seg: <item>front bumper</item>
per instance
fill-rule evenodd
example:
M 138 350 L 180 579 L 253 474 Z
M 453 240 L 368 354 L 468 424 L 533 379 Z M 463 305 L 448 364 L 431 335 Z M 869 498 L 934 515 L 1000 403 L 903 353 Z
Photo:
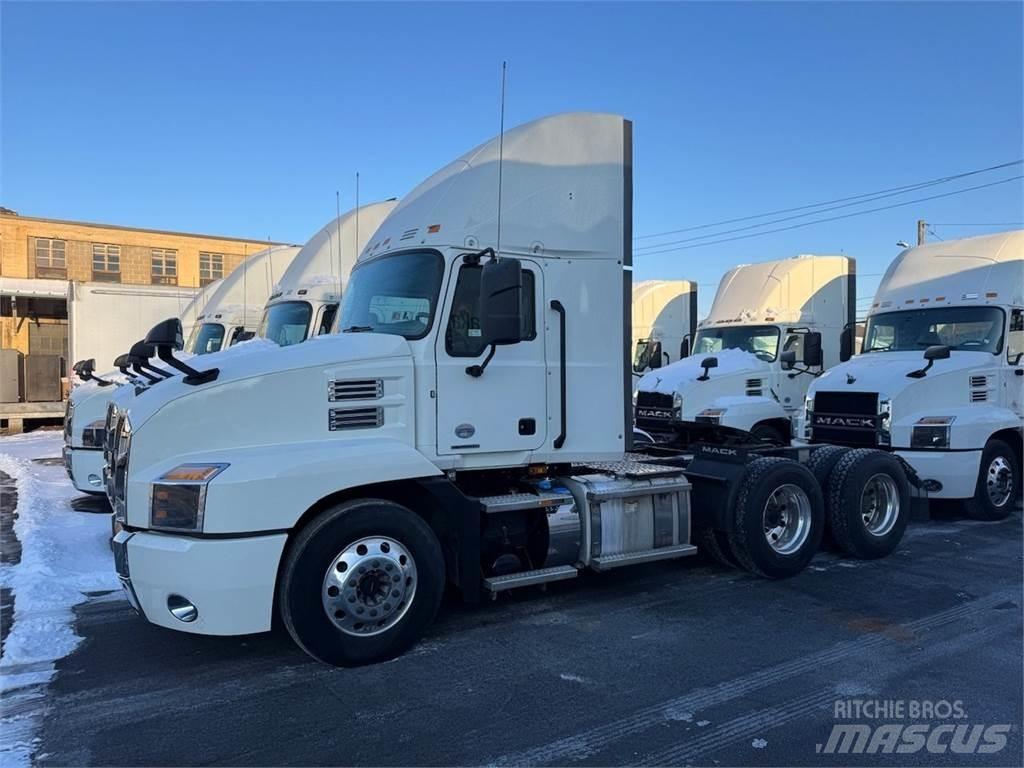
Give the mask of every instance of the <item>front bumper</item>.
M 63 455 L 65 467 L 72 482 L 77 490 L 89 493 L 104 493 L 103 473 L 104 459 L 102 450 L 76 448 L 65 445 L 63 449 Z
M 287 538 L 286 534 L 232 538 L 206 539 L 150 532 L 134 532 L 122 530 L 114 537 L 113 546 L 118 576 L 133 607 L 150 622 L 167 628 L 200 634 L 221 635 L 240 635 L 270 630 L 278 566 Z M 171 595 L 186 598 L 198 611 L 197 619 L 187 623 L 176 618 L 167 607 Z
M 978 477 L 982 451 L 917 451 L 898 449 L 893 451 L 908 462 L 924 482 L 931 480 L 941 483 L 941 489 L 936 491 L 928 491 L 928 497 L 936 499 L 965 499 L 974 495 Z

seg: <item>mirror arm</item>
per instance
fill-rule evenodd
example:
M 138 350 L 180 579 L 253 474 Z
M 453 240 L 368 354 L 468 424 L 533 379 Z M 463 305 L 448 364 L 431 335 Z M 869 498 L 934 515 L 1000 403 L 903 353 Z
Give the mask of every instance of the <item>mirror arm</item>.
M 132 369 L 140 376 L 153 385 L 161 380 L 146 372 L 138 362 L 134 362 L 132 365 Z
M 926 376 L 927 372 L 932 366 L 934 361 L 932 360 L 928 360 L 924 368 L 910 372 L 906 376 L 910 378 L 922 378 Z
M 465 372 L 472 377 L 477 378 L 481 376 L 494 355 L 496 350 L 496 345 L 492 344 L 487 355 L 481 364 L 477 365 L 473 365 L 466 368 Z
M 191 367 L 174 357 L 173 352 L 170 346 L 161 345 L 157 347 L 157 354 L 160 359 L 169 365 L 182 373 L 186 374 L 183 380 L 184 384 L 197 385 L 209 382 L 215 380 L 219 374 L 219 369 L 215 368 L 204 371 L 199 371 Z
M 162 378 L 170 378 L 174 375 L 165 370 L 155 367 L 147 362 L 140 365 L 145 368 Z

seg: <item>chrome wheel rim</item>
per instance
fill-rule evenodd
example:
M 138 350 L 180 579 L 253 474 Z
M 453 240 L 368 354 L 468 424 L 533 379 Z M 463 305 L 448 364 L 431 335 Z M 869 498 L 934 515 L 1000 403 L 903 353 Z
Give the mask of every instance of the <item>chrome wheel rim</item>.
M 990 462 L 986 476 L 986 488 L 989 500 L 994 507 L 1001 507 L 1009 502 L 1013 494 L 1013 484 L 1012 467 L 1005 457 L 997 456 Z
M 417 578 L 415 562 L 407 548 L 396 540 L 386 537 L 369 537 L 353 542 L 333 558 L 323 579 L 322 592 L 323 608 L 328 618 L 338 629 L 347 634 L 362 637 L 375 635 L 386 631 L 399 622 L 408 611 L 415 597 Z
M 767 500 L 763 512 L 763 524 L 765 537 L 772 549 L 781 555 L 789 555 L 799 550 L 805 543 L 810 533 L 812 516 L 810 499 L 804 490 L 794 484 L 785 484 L 775 489 Z
M 860 504 L 860 515 L 866 530 L 872 535 L 881 537 L 889 533 L 894 527 L 899 516 L 900 502 L 897 486 L 894 479 L 889 475 L 884 473 L 879 473 L 870 477 L 862 490 Z

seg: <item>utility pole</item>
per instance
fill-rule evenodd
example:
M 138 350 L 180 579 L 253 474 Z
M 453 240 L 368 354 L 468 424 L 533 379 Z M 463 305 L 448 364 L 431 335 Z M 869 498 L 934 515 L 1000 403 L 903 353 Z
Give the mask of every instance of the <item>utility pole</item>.
M 920 219 L 917 222 L 917 245 L 920 246 L 925 244 L 927 224 L 926 220 Z

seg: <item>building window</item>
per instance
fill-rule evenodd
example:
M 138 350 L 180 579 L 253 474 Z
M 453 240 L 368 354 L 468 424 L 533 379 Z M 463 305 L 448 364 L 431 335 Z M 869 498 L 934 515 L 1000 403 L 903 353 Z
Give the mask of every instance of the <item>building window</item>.
M 94 281 L 120 282 L 120 263 L 121 247 L 117 245 L 93 244 L 92 249 L 92 275 Z
M 199 270 L 200 286 L 205 286 L 216 280 L 223 278 L 224 274 L 224 255 L 218 253 L 200 252 L 199 257 Z
M 66 241 L 47 238 L 35 238 L 35 261 L 37 277 L 45 277 L 66 278 Z
M 178 280 L 177 273 L 177 251 L 172 249 L 155 249 L 151 249 L 151 280 L 152 284 L 177 285 Z

